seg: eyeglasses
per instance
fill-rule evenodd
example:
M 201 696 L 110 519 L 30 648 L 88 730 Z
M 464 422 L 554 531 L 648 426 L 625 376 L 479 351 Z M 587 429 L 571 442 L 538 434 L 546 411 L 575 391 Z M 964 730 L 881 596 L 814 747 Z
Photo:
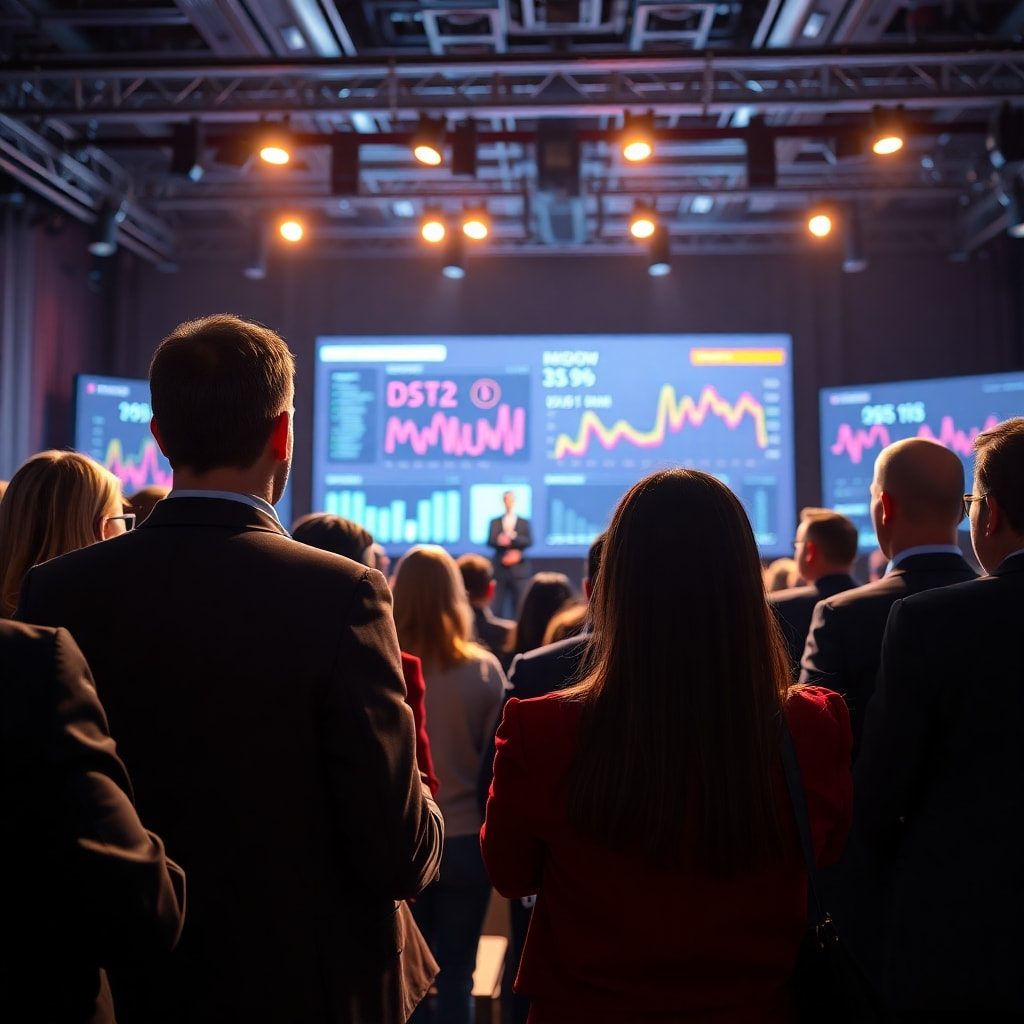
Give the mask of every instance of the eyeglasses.
M 125 513 L 106 517 L 107 521 L 123 521 L 125 528 L 125 532 L 130 532 L 134 529 L 136 522 L 136 513 Z
M 988 496 L 988 491 L 980 495 L 967 494 L 963 495 L 963 513 L 965 517 L 969 517 L 971 505 L 973 502 L 983 500 Z

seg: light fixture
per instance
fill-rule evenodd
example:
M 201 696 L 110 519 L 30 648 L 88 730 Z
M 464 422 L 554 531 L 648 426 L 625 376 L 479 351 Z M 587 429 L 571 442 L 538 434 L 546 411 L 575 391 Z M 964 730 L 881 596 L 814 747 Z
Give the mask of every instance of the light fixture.
M 842 268 L 845 273 L 858 273 L 863 271 L 869 266 L 864 250 L 863 240 L 862 223 L 859 211 L 856 206 L 850 206 L 847 210 L 843 220 L 843 227 L 844 255 Z
M 648 274 L 653 277 L 667 276 L 671 270 L 670 247 L 670 238 L 669 231 L 666 225 L 660 223 L 651 237 L 649 245 L 649 253 Z
M 284 166 L 291 160 L 292 142 L 288 128 L 278 125 L 264 127 L 259 138 L 258 150 L 260 158 L 265 162 L 275 166 Z
M 442 163 L 443 155 L 443 149 L 446 133 L 446 123 L 444 117 L 432 118 L 425 113 L 420 113 L 417 129 L 413 135 L 412 146 L 413 154 L 418 161 L 429 166 L 437 166 Z
M 278 231 L 282 239 L 294 244 L 304 237 L 304 228 L 301 222 L 297 218 L 289 217 L 279 222 Z
M 452 163 L 452 174 L 456 176 L 466 176 L 475 178 L 477 173 L 477 153 L 478 135 L 475 121 L 469 120 L 456 126 L 453 133 L 451 159 Z
M 261 219 L 257 219 L 253 226 L 251 231 L 249 256 L 243 270 L 243 276 L 250 280 L 264 280 L 267 273 L 267 263 L 269 243 L 269 235 L 266 222 Z
M 99 210 L 87 249 L 92 255 L 104 258 L 112 256 L 117 251 L 119 226 L 124 221 L 126 214 L 122 203 L 116 206 L 106 204 Z
M 204 170 L 202 163 L 204 146 L 204 133 L 202 123 L 197 119 L 193 119 L 187 123 L 175 125 L 173 131 L 173 143 L 170 170 L 170 174 L 185 177 L 197 183 L 203 176 Z
M 445 222 L 438 211 L 427 211 L 420 225 L 420 233 L 422 238 L 429 243 L 436 244 L 444 240 L 447 233 Z
M 1006 164 L 1024 160 L 1024 110 L 1012 108 L 1009 103 L 1004 103 L 1000 110 L 993 115 L 986 139 L 986 145 L 992 165 L 999 169 Z
M 636 201 L 631 215 L 629 227 L 630 233 L 635 239 L 642 240 L 648 239 L 655 233 L 656 225 L 655 213 L 652 206 L 642 201 Z
M 624 115 L 624 123 L 620 139 L 621 152 L 625 160 L 632 162 L 639 162 L 647 159 L 652 155 L 654 146 L 654 128 L 655 120 L 653 110 L 643 114 L 632 114 L 627 111 Z
M 903 106 L 897 106 L 892 108 L 875 107 L 873 113 L 874 126 L 871 147 L 873 152 L 877 155 L 891 155 L 900 151 L 904 146 L 906 131 L 906 125 Z
M 807 222 L 808 231 L 814 236 L 818 238 L 825 238 L 830 234 L 833 226 L 831 216 L 824 212 L 819 211 L 811 215 Z
M 442 274 L 447 278 L 455 280 L 462 279 L 465 275 L 465 247 L 464 238 L 459 232 L 452 232 L 449 236 L 444 248 L 444 254 L 442 268 Z
M 464 235 L 474 241 L 480 241 L 488 237 L 490 222 L 486 208 L 482 206 L 466 208 L 462 216 L 462 230 Z
M 1019 177 L 1015 177 L 1008 187 L 999 194 L 999 202 L 1007 208 L 1009 215 L 1007 226 L 1007 233 L 1014 238 L 1024 238 L 1024 181 Z
M 774 188 L 776 184 L 777 170 L 775 147 L 775 136 L 767 127 L 764 117 L 760 115 L 751 118 L 745 136 L 747 183 L 749 189 Z
M 337 133 L 330 140 L 330 195 L 335 196 L 356 196 L 359 191 L 359 152 L 360 142 L 357 134 L 353 132 Z

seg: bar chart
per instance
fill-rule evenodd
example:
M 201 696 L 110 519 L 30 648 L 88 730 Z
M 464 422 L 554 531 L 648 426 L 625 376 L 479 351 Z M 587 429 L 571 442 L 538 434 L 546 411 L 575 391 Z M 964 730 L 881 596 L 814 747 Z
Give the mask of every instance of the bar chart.
M 371 487 L 364 489 L 327 490 L 325 497 L 325 510 L 329 512 L 362 524 L 380 544 L 403 544 L 430 543 L 444 545 L 458 543 L 461 539 L 462 495 L 457 489 Z

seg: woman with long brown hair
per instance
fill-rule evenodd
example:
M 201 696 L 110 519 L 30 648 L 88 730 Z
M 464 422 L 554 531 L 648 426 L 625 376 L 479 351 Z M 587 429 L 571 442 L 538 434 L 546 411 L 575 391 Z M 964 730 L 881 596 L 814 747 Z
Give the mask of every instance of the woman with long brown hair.
M 627 493 L 613 516 L 591 605 L 594 624 L 589 674 L 576 686 L 532 701 L 509 700 L 498 735 L 495 770 L 482 838 L 485 862 L 495 887 L 507 897 L 538 896 L 515 988 L 531 999 L 530 1021 L 539 1024 L 576 1019 L 592 1024 L 648 1021 L 783 1022 L 790 1014 L 788 983 L 806 923 L 806 877 L 778 754 L 782 723 L 787 719 L 803 771 L 814 840 L 822 864 L 838 858 L 852 812 L 849 718 L 840 696 L 816 688 L 790 690 L 785 646 L 766 601 L 755 540 L 740 502 L 722 482 L 700 471 L 668 470 L 642 480 Z

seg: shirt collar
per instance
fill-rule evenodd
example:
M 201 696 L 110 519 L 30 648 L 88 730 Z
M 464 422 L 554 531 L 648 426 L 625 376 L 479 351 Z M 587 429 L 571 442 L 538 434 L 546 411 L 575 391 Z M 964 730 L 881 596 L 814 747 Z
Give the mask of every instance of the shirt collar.
M 962 550 L 956 545 L 943 545 L 920 545 L 905 549 L 893 557 L 887 569 L 887 574 L 902 563 L 906 559 L 915 555 L 928 554 L 954 554 L 962 557 Z
M 198 489 L 174 489 L 167 495 L 167 499 L 176 498 L 210 498 L 234 501 L 248 505 L 266 514 L 283 530 L 287 532 L 281 523 L 274 507 L 263 499 L 253 495 L 227 491 Z

